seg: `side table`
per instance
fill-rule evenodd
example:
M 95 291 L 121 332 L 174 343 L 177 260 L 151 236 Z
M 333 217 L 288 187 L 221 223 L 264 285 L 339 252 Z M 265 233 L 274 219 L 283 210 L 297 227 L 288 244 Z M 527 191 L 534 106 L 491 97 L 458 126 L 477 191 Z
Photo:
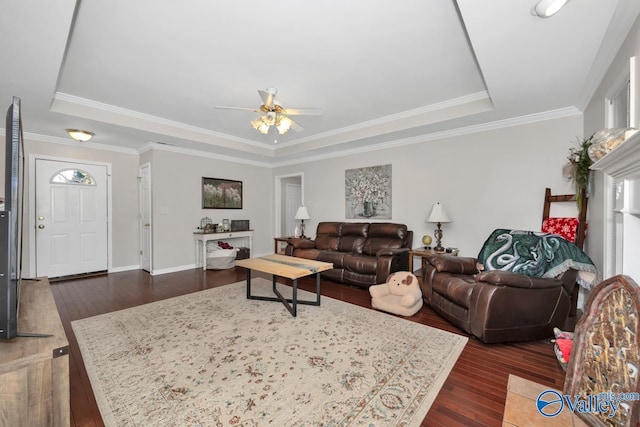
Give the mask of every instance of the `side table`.
M 274 253 L 276 254 L 280 254 L 280 244 L 282 243 L 286 243 L 288 244 L 291 239 L 295 239 L 297 237 L 291 236 L 287 236 L 289 237 L 274 237 Z M 303 237 L 298 237 L 299 240 Z M 306 237 L 304 237 L 304 239 L 309 239 Z
M 432 249 L 416 248 L 409 251 L 409 256 L 408 263 L 409 271 L 413 273 L 413 257 L 421 257 L 421 268 L 424 270 L 426 267 L 426 257 L 430 255 L 439 254 L 448 254 L 456 256 L 459 254 L 457 250 L 450 252 L 440 251 L 436 251 Z
M 280 248 L 279 248 L 281 243 L 288 243 L 291 238 L 292 240 L 293 236 L 288 236 L 290 237 L 274 237 L 274 251 L 275 255 L 280 253 Z

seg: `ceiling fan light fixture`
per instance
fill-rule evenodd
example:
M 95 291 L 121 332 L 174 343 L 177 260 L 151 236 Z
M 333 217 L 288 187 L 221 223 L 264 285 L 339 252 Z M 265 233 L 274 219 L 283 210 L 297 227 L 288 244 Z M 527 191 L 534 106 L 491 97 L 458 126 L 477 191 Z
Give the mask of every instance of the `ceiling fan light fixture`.
M 533 15 L 543 18 L 547 18 L 552 16 L 558 12 L 569 0 L 540 0 L 534 7 L 531 11 Z
M 66 131 L 73 140 L 80 142 L 86 142 L 90 140 L 95 134 L 91 132 L 85 130 L 73 129 L 66 129 Z
M 269 126 L 275 125 L 276 123 L 276 113 L 271 111 L 266 114 L 266 115 L 262 117 L 263 122 L 267 124 Z
M 291 128 L 292 124 L 292 120 L 285 116 L 280 116 L 276 126 L 278 130 L 279 134 L 284 134 Z
M 274 88 L 267 88 L 266 90 L 257 90 L 263 102 L 259 109 L 254 108 L 236 107 L 217 106 L 214 108 L 221 109 L 246 110 L 261 113 L 261 115 L 251 120 L 251 126 L 262 134 L 267 135 L 271 126 L 275 126 L 280 135 L 284 134 L 291 128 L 298 132 L 305 130 L 301 126 L 288 117 L 288 115 L 322 115 L 322 108 L 296 108 L 286 109 L 278 101 L 274 99 L 278 91 Z
M 270 126 L 267 124 L 263 122 L 262 122 L 260 126 L 257 129 L 260 133 L 265 135 L 268 134 L 269 128 Z
M 255 117 L 251 122 L 252 127 L 256 130 L 258 130 L 262 123 L 262 118 L 260 117 Z

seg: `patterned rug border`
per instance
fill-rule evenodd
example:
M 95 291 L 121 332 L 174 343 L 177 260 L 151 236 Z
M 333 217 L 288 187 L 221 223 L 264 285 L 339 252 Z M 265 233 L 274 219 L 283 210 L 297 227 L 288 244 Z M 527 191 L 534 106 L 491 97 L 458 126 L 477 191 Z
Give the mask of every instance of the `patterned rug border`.
M 96 320 L 123 316 L 128 313 L 136 312 L 143 308 L 164 307 L 178 304 L 180 300 L 189 300 L 196 294 L 222 293 L 228 289 L 235 287 L 242 288 L 243 294 L 246 286 L 245 280 L 234 283 L 174 297 L 120 310 L 73 321 L 71 325 L 82 354 L 84 363 L 101 415 L 106 426 L 116 426 L 117 422 L 106 391 L 101 385 L 98 372 L 93 359 L 84 356 L 90 353 L 83 330 L 83 323 Z M 419 427 L 427 414 L 446 380 L 468 341 L 468 337 L 449 332 L 373 309 L 352 304 L 333 298 L 322 296 L 322 303 L 321 307 L 298 306 L 298 317 L 306 310 L 318 310 L 329 304 L 348 305 L 350 310 L 376 314 L 382 316 L 386 316 L 385 322 L 400 324 L 404 322 L 430 329 L 449 336 L 456 341 L 450 349 L 450 353 L 444 356 L 440 371 L 422 401 L 416 409 L 410 423 L 401 425 L 405 427 Z M 257 278 L 252 281 L 253 295 L 271 295 L 271 282 L 261 278 Z M 274 311 L 282 310 L 293 321 L 299 320 L 291 317 L 281 303 L 276 302 L 258 301 L 272 307 Z M 298 295 L 300 299 L 307 299 L 313 297 L 312 293 L 298 289 Z M 291 286 L 279 285 L 279 290 L 286 296 L 290 296 Z M 373 427 L 378 425 L 372 422 L 369 426 Z M 341 426 L 353 425 L 350 423 L 341 425 Z

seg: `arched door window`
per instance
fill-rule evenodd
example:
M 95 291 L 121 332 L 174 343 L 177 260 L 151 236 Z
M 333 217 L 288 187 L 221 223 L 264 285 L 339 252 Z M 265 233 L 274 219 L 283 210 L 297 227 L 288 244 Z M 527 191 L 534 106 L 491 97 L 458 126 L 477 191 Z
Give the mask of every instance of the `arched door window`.
M 53 184 L 65 184 L 80 185 L 95 186 L 96 182 L 92 175 L 85 171 L 78 169 L 66 169 L 58 172 L 53 175 L 50 181 Z

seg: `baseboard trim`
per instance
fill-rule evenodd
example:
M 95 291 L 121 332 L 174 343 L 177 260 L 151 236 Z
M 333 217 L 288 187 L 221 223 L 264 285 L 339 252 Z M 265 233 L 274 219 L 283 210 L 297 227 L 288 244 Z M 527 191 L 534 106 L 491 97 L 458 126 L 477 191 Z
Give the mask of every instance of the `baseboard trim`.
M 188 264 L 190 265 L 185 265 L 172 267 L 161 269 L 155 269 L 150 272 L 151 275 L 156 276 L 154 275 L 159 275 L 177 272 L 196 268 L 196 264 Z
M 108 273 L 115 273 L 129 271 L 142 269 L 140 265 L 131 265 L 129 266 L 113 267 L 108 270 Z

